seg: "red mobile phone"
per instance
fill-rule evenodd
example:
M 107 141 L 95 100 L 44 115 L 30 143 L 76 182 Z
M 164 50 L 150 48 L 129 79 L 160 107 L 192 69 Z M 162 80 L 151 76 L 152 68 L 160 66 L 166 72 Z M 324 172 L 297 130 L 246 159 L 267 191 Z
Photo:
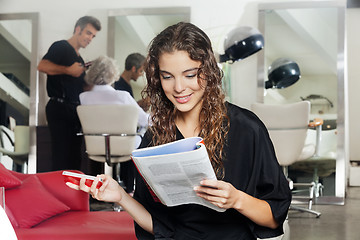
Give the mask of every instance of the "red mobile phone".
M 85 184 L 89 187 L 91 187 L 92 184 L 96 177 L 94 176 L 93 176 L 82 174 L 77 173 L 68 171 L 63 171 L 62 174 L 65 178 L 64 179 L 65 182 L 70 182 L 74 184 L 79 185 L 81 177 L 82 178 L 86 178 Z M 102 185 L 102 180 L 101 178 L 96 187 L 96 188 L 100 188 Z

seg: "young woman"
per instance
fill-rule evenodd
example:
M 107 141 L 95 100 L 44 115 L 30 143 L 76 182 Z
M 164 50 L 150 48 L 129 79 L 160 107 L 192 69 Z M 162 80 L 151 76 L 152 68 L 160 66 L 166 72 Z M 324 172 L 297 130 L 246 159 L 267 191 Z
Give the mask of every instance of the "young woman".
M 117 202 L 134 218 L 137 237 L 143 239 L 249 239 L 272 237 L 282 234 L 282 224 L 286 217 L 291 198 L 291 194 L 287 182 L 277 161 L 273 147 L 267 131 L 262 122 L 251 112 L 224 101 L 224 94 L 221 87 L 222 73 L 218 66 L 213 53 L 210 40 L 204 32 L 192 24 L 182 22 L 167 28 L 154 38 L 150 46 L 145 70 L 148 83 L 145 93 L 151 100 L 151 126 L 145 135 L 140 147 L 147 147 L 166 143 L 188 137 L 199 136 L 203 138 L 218 180 L 203 180 L 194 189 L 198 196 L 227 211 L 220 212 L 195 204 L 189 204 L 172 207 L 167 207 L 154 200 L 142 178 L 137 176 L 135 195 L 133 199 L 109 177 L 102 175 L 105 180 L 101 188 L 96 190 L 97 179 L 89 189 L 81 180 L 80 189 L 90 193 L 95 199 Z

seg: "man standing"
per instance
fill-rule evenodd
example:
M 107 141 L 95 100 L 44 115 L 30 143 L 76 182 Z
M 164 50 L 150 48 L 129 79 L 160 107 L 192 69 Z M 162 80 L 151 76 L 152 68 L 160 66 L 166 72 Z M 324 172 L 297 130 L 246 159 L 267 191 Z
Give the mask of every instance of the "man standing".
M 132 97 L 134 97 L 132 88 L 130 84 L 131 79 L 132 80 L 137 81 L 137 80 L 144 72 L 144 67 L 145 57 L 139 53 L 133 53 L 129 55 L 128 55 L 125 61 L 125 69 L 122 73 L 119 80 L 115 82 L 114 86 L 116 90 L 121 90 L 129 92 Z
M 121 90 L 129 92 L 132 97 L 134 97 L 132 88 L 130 84 L 131 80 L 137 81 L 137 80 L 144 72 L 144 67 L 145 57 L 139 53 L 133 53 L 128 55 L 125 61 L 125 69 L 122 73 L 119 80 L 115 82 L 114 87 L 117 90 Z M 134 185 L 135 167 L 133 161 L 128 161 L 120 164 L 120 178 L 124 183 L 126 187 L 126 192 L 131 193 L 134 189 Z M 147 107 L 144 100 L 140 100 L 138 103 L 140 107 L 147 111 Z
M 77 115 L 76 108 L 79 103 L 79 95 L 83 90 L 85 86 L 84 78 L 86 67 L 84 61 L 80 55 L 79 50 L 82 48 L 86 48 L 101 29 L 101 25 L 98 19 L 91 16 L 83 16 L 76 22 L 73 35 L 70 39 L 57 41 L 51 45 L 48 51 L 38 65 L 38 70 L 47 74 L 47 92 L 50 99 L 46 106 L 46 115 L 52 142 L 52 170 L 75 169 L 81 170 L 81 160 L 82 138 L 75 135 L 80 131 L 81 127 L 80 122 Z

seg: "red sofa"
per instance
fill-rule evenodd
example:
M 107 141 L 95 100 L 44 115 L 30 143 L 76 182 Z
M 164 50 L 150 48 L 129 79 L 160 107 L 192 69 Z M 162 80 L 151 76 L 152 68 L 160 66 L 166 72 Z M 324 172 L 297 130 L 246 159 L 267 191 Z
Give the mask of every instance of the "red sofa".
M 32 174 L 24 174 L 7 170 L 1 163 L 0 165 L 0 185 L 5 187 L 5 196 L 6 212 L 14 228 L 19 240 L 63 240 L 67 239 L 76 240 L 97 240 L 101 239 L 114 240 L 124 239 L 129 240 L 136 239 L 134 231 L 134 224 L 132 219 L 126 212 L 94 211 L 89 211 L 89 195 L 83 192 L 71 189 L 65 185 L 63 176 L 60 171 Z

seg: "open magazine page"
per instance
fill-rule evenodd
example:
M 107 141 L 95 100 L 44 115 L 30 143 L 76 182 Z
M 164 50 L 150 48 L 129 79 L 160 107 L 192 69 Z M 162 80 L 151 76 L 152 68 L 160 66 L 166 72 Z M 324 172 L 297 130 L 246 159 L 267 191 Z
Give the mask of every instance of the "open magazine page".
M 197 137 L 180 140 L 167 144 L 133 151 L 132 158 L 142 176 L 153 191 L 163 204 L 170 206 L 193 203 L 202 205 L 218 211 L 226 211 L 217 207 L 205 200 L 197 196 L 193 188 L 198 185 L 202 179 L 217 179 L 211 164 L 204 144 L 200 143 L 202 139 Z

